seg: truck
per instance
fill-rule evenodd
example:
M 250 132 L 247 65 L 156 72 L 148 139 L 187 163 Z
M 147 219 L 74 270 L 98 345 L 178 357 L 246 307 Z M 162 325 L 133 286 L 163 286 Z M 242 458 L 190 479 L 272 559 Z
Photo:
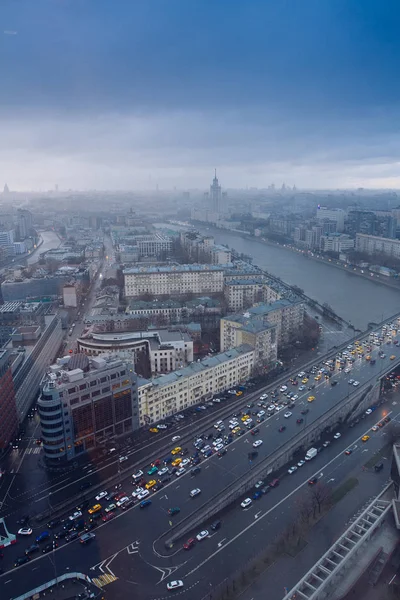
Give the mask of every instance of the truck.
M 318 452 L 316 448 L 310 448 L 307 452 L 305 458 L 306 461 L 308 461 L 315 457 L 316 456 Z

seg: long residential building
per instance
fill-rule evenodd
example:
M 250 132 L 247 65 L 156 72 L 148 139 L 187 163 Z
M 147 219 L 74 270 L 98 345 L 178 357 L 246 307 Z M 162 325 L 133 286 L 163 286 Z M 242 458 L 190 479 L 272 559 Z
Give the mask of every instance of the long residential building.
M 224 270 L 223 266 L 215 265 L 175 265 L 177 266 L 143 267 L 124 269 L 125 295 L 128 298 L 133 298 L 145 295 L 164 296 L 177 296 L 187 294 L 217 294 L 222 293 L 224 281 Z
M 357 233 L 356 236 L 356 251 L 368 254 L 380 254 L 397 259 L 400 259 L 400 240 L 393 239 Z
M 95 447 L 106 448 L 109 443 L 136 430 L 139 426 L 138 413 L 137 378 L 131 361 L 122 359 L 115 355 L 89 358 L 82 354 L 64 357 L 49 367 L 41 383 L 41 393 L 38 403 L 38 407 L 45 460 L 49 463 L 60 463 L 68 461 Z
M 278 291 L 273 288 L 266 283 L 265 277 L 260 276 L 247 279 L 230 279 L 225 281 L 224 294 L 229 311 L 237 311 L 242 310 L 260 302 L 270 303 L 280 299 L 281 295 Z
M 140 426 L 158 422 L 176 413 L 237 385 L 247 380 L 252 374 L 254 367 L 254 347 L 244 344 L 236 348 L 204 359 L 175 372 L 148 380 L 139 378 L 138 383 L 139 411 Z

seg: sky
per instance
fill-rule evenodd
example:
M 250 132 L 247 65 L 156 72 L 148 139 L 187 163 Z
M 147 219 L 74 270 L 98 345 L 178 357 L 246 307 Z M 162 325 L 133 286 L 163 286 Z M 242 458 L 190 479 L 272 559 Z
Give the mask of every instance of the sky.
M 2 0 L 0 4 L 0 189 L 6 181 L 11 190 L 75 189 L 167 189 L 208 188 L 216 166 L 223 188 L 263 187 L 285 183 L 300 188 L 400 188 L 400 5 L 397 0 L 34 0 Z

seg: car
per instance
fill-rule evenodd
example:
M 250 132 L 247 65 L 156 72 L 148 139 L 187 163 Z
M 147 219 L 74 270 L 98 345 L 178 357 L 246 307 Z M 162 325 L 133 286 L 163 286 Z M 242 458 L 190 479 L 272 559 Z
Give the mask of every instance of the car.
M 201 467 L 197 466 L 191 470 L 191 474 L 192 476 L 196 476 L 197 474 L 201 472 Z
M 372 412 L 373 412 L 371 408 L 367 409 L 365 412 L 365 414 L 368 415 L 372 414 Z
M 215 531 L 221 528 L 222 523 L 221 520 L 217 520 L 213 522 L 210 527 L 212 531 Z
M 108 513 L 113 511 L 116 510 L 117 507 L 116 504 L 112 503 L 108 505 L 105 509 L 105 513 Z
M 308 484 L 309 485 L 311 486 L 317 484 L 318 482 L 318 478 L 316 477 L 309 479 Z
M 68 517 L 70 521 L 73 521 L 81 517 L 82 517 L 82 513 L 79 509 L 79 511 L 75 511 L 73 514 Z
M 150 476 L 158 472 L 158 468 L 157 466 L 153 466 L 148 470 L 147 474 Z
M 395 358 L 395 355 L 391 355 L 390 358 L 390 360 L 395 360 L 396 356 Z
M 232 432 L 234 434 L 238 434 L 241 430 L 242 429 L 238 426 L 234 428 L 233 427 Z
M 287 391 L 287 387 L 286 385 L 282 385 L 279 391 L 282 393 L 283 392 Z
M 157 481 L 155 480 L 150 480 L 149 482 L 145 484 L 145 489 L 148 490 L 152 489 L 157 483 Z
M 158 476 L 162 476 L 167 474 L 169 471 L 170 470 L 166 467 L 164 467 L 158 471 Z
M 300 460 L 297 464 L 298 467 L 302 467 L 305 463 L 306 465 L 306 461 L 304 460 Z
M 95 495 L 95 500 L 97 501 L 101 501 L 100 500 L 108 495 L 108 492 L 107 491 L 104 491 L 100 492 L 96 497 Z
M 101 510 L 101 508 L 102 508 L 100 504 L 95 504 L 95 505 L 91 507 L 88 511 L 89 514 L 93 514 Z
M 149 490 L 146 489 L 142 491 L 136 496 L 137 500 L 142 500 L 147 497 L 150 493 Z
M 370 436 L 369 435 L 365 435 L 361 438 L 362 442 L 367 442 L 370 438 Z
M 252 429 L 250 433 L 251 433 L 251 435 L 255 436 L 260 431 L 259 428 L 256 428 Z
M 14 567 L 17 567 L 22 565 L 30 561 L 29 555 L 27 555 L 23 556 L 17 557 L 14 563 Z
M 241 504 L 240 506 L 244 509 L 245 509 L 251 506 L 252 502 L 251 498 L 246 498 Z
M 158 424 L 157 427 L 159 429 L 164 430 L 168 428 L 169 427 L 165 424 Z
M 306 389 L 306 386 L 304 385 L 300 385 L 298 389 L 301 393 L 303 391 Z
M 120 456 L 118 460 L 120 464 L 121 463 L 122 463 L 128 460 L 128 456 L 124 455 L 125 456 Z
M 308 402 L 310 403 L 314 401 L 315 400 L 315 396 L 310 395 L 307 399 Z
M 391 421 L 391 417 L 388 416 L 384 418 L 384 422 L 387 423 L 389 423 Z
M 129 499 L 123 503 L 121 507 L 124 511 L 128 509 L 129 508 L 134 505 L 134 501 L 131 499 Z
M 357 446 L 352 446 L 354 447 L 347 448 L 345 451 L 345 455 L 351 455 L 357 448 Z
M 182 458 L 176 458 L 176 459 L 171 462 L 173 463 L 171 463 L 173 467 L 176 467 L 180 465 L 182 461 Z
M 72 531 L 68 533 L 65 538 L 66 542 L 68 542 L 73 541 L 73 540 L 78 538 L 79 536 L 79 532 L 77 531 Z
M 180 508 L 178 507 L 173 507 L 169 509 L 168 510 L 168 514 L 171 516 L 173 516 L 179 513 L 180 512 Z
M 38 543 L 34 543 L 25 550 L 25 554 L 28 555 L 32 554 L 39 551 L 40 549 Z
M 221 457 L 225 455 L 226 453 L 227 455 L 227 449 L 223 447 L 223 448 L 219 450 L 217 454 L 219 458 L 220 457 Z
M 375 432 L 379 430 L 379 429 L 378 425 L 374 425 L 371 429 L 374 433 Z
M 89 543 L 95 539 L 96 535 L 93 533 L 85 533 L 80 536 L 79 540 L 81 544 L 85 545 Z
M 159 429 L 154 427 L 152 428 L 151 428 L 148 430 L 152 433 L 158 433 L 159 431 Z
M 263 441 L 259 439 L 260 440 L 256 440 L 253 444 L 253 447 L 256 448 L 257 448 L 262 445 Z
M 189 538 L 186 543 L 183 544 L 183 548 L 186 550 L 190 550 L 195 544 L 196 542 L 195 538 Z
M 175 455 L 180 453 L 182 449 L 182 448 L 178 446 L 174 448 L 171 452 L 172 455 Z
M 290 418 L 288 417 L 292 416 L 292 412 L 288 411 L 284 414 L 285 419 L 286 418 Z
M 39 534 L 36 538 L 36 543 L 40 543 L 50 538 L 50 533 L 47 531 L 43 531 L 43 532 Z
M 33 530 L 32 529 L 28 527 L 25 527 L 18 530 L 18 535 L 28 536 L 32 534 Z
M 260 480 L 255 484 L 255 489 L 257 489 L 261 488 L 265 485 L 264 481 Z
M 327 448 L 330 444 L 331 442 L 328 440 L 326 441 L 322 444 L 323 448 Z
M 335 441 L 336 440 L 340 438 L 341 437 L 341 433 L 337 432 L 334 436 Z
M 140 501 L 140 505 L 139 505 L 141 509 L 145 508 L 151 505 L 152 501 L 149 499 L 145 500 L 144 499 L 141 503 Z
M 58 545 L 54 540 L 53 542 L 46 544 L 42 550 L 42 553 L 46 553 L 50 552 L 54 550 L 58 547 Z
M 306 377 L 305 376 L 302 380 L 302 384 L 307 384 L 308 382 L 308 378 Z
M 360 382 L 358 381 L 354 381 L 353 384 L 354 388 L 355 387 L 359 386 Z
M 297 424 L 302 424 L 304 421 L 304 419 L 302 418 L 298 418 L 296 421 Z
M 274 488 L 278 486 L 280 482 L 281 481 L 277 478 L 276 478 L 272 480 L 269 485 L 270 485 L 270 487 Z
M 117 507 L 123 507 L 123 505 L 127 502 L 131 500 L 126 496 L 124 496 L 118 500 L 117 503 Z
M 298 467 L 294 465 L 295 466 L 293 466 L 288 469 L 288 473 L 291 474 L 292 474 L 297 471 Z
M 167 590 L 170 591 L 174 591 L 183 587 L 184 587 L 184 584 L 182 580 L 173 580 L 175 581 L 168 582 L 167 585 Z
M 139 480 L 143 477 L 144 474 L 142 470 L 138 470 L 134 475 L 133 473 L 132 478 L 135 482 Z M 97 501 L 97 498 L 96 499 Z
M 200 488 L 197 488 L 193 489 L 190 493 L 190 497 L 193 498 L 199 495 L 201 492 Z
M 303 415 L 308 414 L 309 410 L 310 409 L 306 408 L 302 410 L 301 409 L 301 414 Z
M 222 443 L 218 443 L 220 444 L 215 445 L 215 451 L 219 451 L 223 449 L 224 448 L 224 444 Z
M 353 385 L 355 380 L 353 379 L 349 379 L 348 382 L 349 385 Z
M 208 537 L 209 534 L 208 530 L 203 530 L 198 534 L 196 535 L 196 539 L 197 541 L 201 541 L 207 537 Z
M 171 441 L 174 443 L 175 442 L 179 441 L 181 438 L 181 436 L 177 435 L 175 436 L 173 436 Z
M 286 427 L 284 426 L 280 426 L 278 430 L 280 432 L 284 432 L 286 429 Z
M 175 477 L 180 477 L 182 475 L 186 472 L 186 469 L 183 467 L 182 467 L 177 470 L 175 475 L 177 476 Z

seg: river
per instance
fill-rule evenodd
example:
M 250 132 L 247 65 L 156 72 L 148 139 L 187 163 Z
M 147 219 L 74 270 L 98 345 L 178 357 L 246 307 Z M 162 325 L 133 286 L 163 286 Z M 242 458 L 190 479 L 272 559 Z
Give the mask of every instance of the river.
M 239 252 L 252 256 L 254 264 L 279 277 L 288 284 L 300 286 L 308 296 L 317 300 L 322 303 L 327 302 L 334 310 L 338 314 L 350 322 L 357 328 L 365 330 L 369 321 L 378 322 L 400 311 L 400 292 L 390 288 L 313 260 L 302 255 L 278 246 L 265 244 L 256 240 L 245 238 L 238 233 L 212 228 L 208 229 L 201 227 L 202 233 L 213 235 L 217 244 L 225 244 Z
M 54 231 L 44 231 L 39 233 L 43 241 L 41 245 L 37 248 L 35 252 L 30 255 L 27 259 L 27 262 L 29 265 L 34 264 L 40 259 L 40 254 L 54 248 L 58 248 L 61 242 L 60 239 Z

